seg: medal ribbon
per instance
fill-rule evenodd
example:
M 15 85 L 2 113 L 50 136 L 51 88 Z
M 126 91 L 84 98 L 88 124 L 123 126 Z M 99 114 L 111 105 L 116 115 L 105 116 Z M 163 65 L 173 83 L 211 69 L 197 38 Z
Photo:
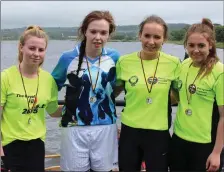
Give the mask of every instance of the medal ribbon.
M 190 92 L 190 90 L 189 92 L 190 86 L 195 86 L 195 88 L 196 88 L 195 84 L 194 84 L 198 78 L 199 77 L 200 69 L 198 72 L 194 80 L 192 81 L 194 82 L 187 87 L 188 78 L 189 72 L 189 70 L 193 63 L 192 62 L 189 66 L 187 73 L 185 86 L 186 88 L 186 93 L 187 97 L 188 105 L 190 104 L 190 99 L 191 101 L 192 94 L 195 94 Z M 188 91 L 190 94 L 191 95 L 188 95 Z
M 39 73 L 37 73 L 38 77 L 37 87 L 36 92 L 34 99 L 34 101 L 32 106 L 30 109 L 29 101 L 25 86 L 24 80 L 22 75 L 20 63 L 19 65 L 19 69 L 22 82 L 24 91 L 25 93 L 26 98 L 28 107 L 28 111 L 30 112 L 30 116 L 29 120 L 30 120 L 32 111 L 33 111 L 33 109 L 35 106 L 37 102 L 37 97 L 39 86 Z
M 97 76 L 95 84 L 95 86 L 93 86 L 91 74 L 89 64 L 87 57 L 86 58 L 87 63 L 87 67 L 90 78 L 91 87 L 93 92 L 95 93 L 95 90 L 97 83 L 99 75 L 100 68 L 101 56 L 101 54 L 99 58 L 99 63 L 98 67 L 100 67 L 98 69 Z
M 139 54 L 141 61 L 141 65 L 144 77 L 146 86 L 149 94 L 151 93 L 153 86 L 155 75 L 156 75 L 159 62 L 159 58 L 158 56 L 157 60 L 158 58 L 155 71 L 153 77 L 152 83 L 150 85 L 150 90 L 149 88 L 146 80 L 145 69 L 144 71 L 143 61 L 141 56 L 141 52 L 140 50 Z

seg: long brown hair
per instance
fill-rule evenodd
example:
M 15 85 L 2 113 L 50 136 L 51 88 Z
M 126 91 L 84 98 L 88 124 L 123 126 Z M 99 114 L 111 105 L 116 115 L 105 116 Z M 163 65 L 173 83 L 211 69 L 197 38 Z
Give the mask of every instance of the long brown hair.
M 116 27 L 113 17 L 109 11 L 92 11 L 86 16 L 82 22 L 82 23 L 78 30 L 78 37 L 81 42 L 79 58 L 78 68 L 77 71 L 77 75 L 78 75 L 81 68 L 81 66 L 83 61 L 84 53 L 85 55 L 86 39 L 85 34 L 90 23 L 95 20 L 99 20 L 103 19 L 107 21 L 109 24 L 109 35 L 115 31 Z
M 47 35 L 41 27 L 34 25 L 30 25 L 32 26 L 28 26 L 25 30 L 20 37 L 19 41 L 18 50 L 18 59 L 19 63 L 21 63 L 23 59 L 23 54 L 20 50 L 21 46 L 24 46 L 26 41 L 30 36 L 34 36 L 40 38 L 44 38 L 46 42 L 46 47 L 44 48 L 47 48 L 48 41 L 48 37 Z M 38 65 L 42 65 L 43 61 L 42 62 Z
M 212 70 L 214 66 L 219 60 L 216 50 L 216 44 L 214 27 L 211 21 L 212 20 L 206 19 L 208 18 L 203 18 L 201 23 L 197 23 L 190 26 L 186 33 L 184 41 L 184 46 L 186 49 L 188 39 L 190 35 L 194 33 L 198 33 L 203 34 L 203 35 L 209 43 L 209 44 L 212 48 L 209 51 L 209 53 L 205 61 L 203 61 L 203 63 L 200 68 L 199 75 L 202 75 L 202 78 L 211 73 Z

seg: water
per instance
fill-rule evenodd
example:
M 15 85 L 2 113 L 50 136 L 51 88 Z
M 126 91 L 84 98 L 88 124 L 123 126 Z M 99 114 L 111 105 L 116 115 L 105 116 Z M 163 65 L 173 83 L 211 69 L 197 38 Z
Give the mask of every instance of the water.
M 55 41 L 50 41 L 48 46 L 47 53 L 43 67 L 47 71 L 51 72 L 55 66 L 62 52 L 73 48 L 77 44 L 73 41 L 68 40 L 64 41 L 57 41 L 53 40 Z M 46 115 L 47 130 L 46 145 L 45 143 L 46 149 L 46 154 L 55 154 L 60 152 L 60 129 L 58 126 L 59 119 L 52 118 Z M 17 64 L 17 57 L 18 41 L 1 41 L 1 71 L 6 68 L 10 67 L 12 65 Z M 141 50 L 141 46 L 140 42 L 111 42 L 106 45 L 109 47 L 117 49 L 121 55 Z M 182 61 L 184 56 L 185 51 L 182 45 L 168 44 L 164 44 L 162 50 L 167 53 L 179 57 Z M 46 167 L 53 165 L 59 165 L 59 159 L 46 159 Z M 218 55 L 223 64 L 223 60 L 224 54 L 223 49 L 217 49 Z M 59 91 L 59 99 L 63 100 L 65 90 Z M 123 107 L 117 107 L 118 117 Z M 173 111 L 173 118 L 175 117 L 176 109 L 174 106 Z M 125 94 L 121 94 L 117 99 L 123 99 L 124 95 Z M 118 125 L 120 122 L 118 119 Z M 172 132 L 172 127 L 171 130 Z

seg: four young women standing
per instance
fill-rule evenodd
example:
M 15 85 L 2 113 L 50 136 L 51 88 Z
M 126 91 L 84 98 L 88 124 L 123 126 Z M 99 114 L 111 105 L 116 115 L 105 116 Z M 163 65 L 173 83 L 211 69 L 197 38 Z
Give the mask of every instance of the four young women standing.
M 99 171 L 109 171 L 118 166 L 118 149 L 115 101 L 115 97 L 120 91 L 115 92 L 115 86 L 117 90 L 124 89 L 126 105 L 121 115 L 121 130 L 119 150 L 119 171 L 139 170 L 143 159 L 146 163 L 146 171 L 168 171 L 169 161 L 171 171 L 188 171 L 203 170 L 214 171 L 218 170 L 220 163 L 220 154 L 223 147 L 224 110 L 223 77 L 223 65 L 219 61 L 216 53 L 215 40 L 213 26 L 209 20 L 205 19 L 201 23 L 192 25 L 187 32 L 184 45 L 190 57 L 180 65 L 180 60 L 176 57 L 167 54 L 161 51 L 163 43 L 167 40 L 168 28 L 165 22 L 159 17 L 154 15 L 147 18 L 139 25 L 139 39 L 142 45 L 142 50 L 120 57 L 116 50 L 104 48 L 110 36 L 115 30 L 114 19 L 108 11 L 93 11 L 85 17 L 79 29 L 79 35 L 81 42 L 72 50 L 63 53 L 52 73 L 59 90 L 66 85 L 65 104 L 60 125 L 62 129 L 61 160 L 61 170 L 66 171 L 85 171 L 90 170 Z M 40 28 L 30 27 L 25 32 L 20 41 L 19 49 L 21 56 L 19 56 L 20 64 L 2 72 L 1 105 L 3 109 L 3 116 L 1 130 L 3 138 L 2 142 L 5 154 L 10 163 L 10 169 L 29 169 L 44 170 L 44 145 L 42 141 L 46 130 L 43 116 L 44 108 L 53 116 L 59 116 L 61 108 L 57 108 L 57 96 L 54 81 L 38 67 L 43 63 L 44 54 L 47 44 L 47 40 Z M 29 157 L 30 167 L 21 164 L 18 168 L 13 164 L 24 159 L 24 155 L 20 154 L 19 159 L 13 159 L 15 151 L 22 150 L 28 154 L 28 148 L 25 144 L 32 141 L 40 146 L 38 163 L 32 163 Z M 170 107 L 169 94 L 171 89 L 176 89 L 179 96 L 179 102 L 177 114 L 174 125 L 174 131 L 171 144 L 169 131 L 170 123 Z M 29 106 L 21 111 L 27 114 L 22 117 L 12 119 L 9 104 L 20 97 L 25 97 Z M 20 74 L 20 78 L 25 92 L 25 96 L 19 91 L 15 91 L 12 82 L 8 76 Z M 212 107 L 215 96 L 219 109 L 219 119 L 217 124 L 212 123 Z M 37 98 L 42 96 L 41 88 L 42 83 L 48 84 L 46 88 L 50 88 L 48 97 L 44 94 L 47 99 Z M 30 84 L 37 83 L 37 88 L 26 88 L 26 82 Z M 35 126 L 42 125 L 41 129 L 38 135 L 34 132 Z M 15 131 L 9 126 L 14 123 L 18 126 Z M 24 135 L 17 134 L 17 130 L 24 131 Z M 40 82 L 43 77 L 46 77 L 48 82 Z M 34 113 L 40 114 L 40 119 Z

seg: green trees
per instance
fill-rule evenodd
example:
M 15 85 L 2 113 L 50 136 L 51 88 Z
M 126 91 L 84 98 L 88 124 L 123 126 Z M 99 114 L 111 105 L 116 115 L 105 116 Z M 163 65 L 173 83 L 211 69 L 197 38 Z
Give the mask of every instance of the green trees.
M 216 26 L 215 28 L 216 36 L 216 40 L 217 42 L 221 42 L 224 43 L 224 26 L 223 26 L 219 25 L 221 26 Z
M 128 31 L 130 32 L 116 32 L 113 36 L 112 34 L 111 40 L 115 40 L 126 41 L 136 41 L 137 39 L 136 34 L 137 36 L 137 33 L 133 31 Z
M 184 36 L 186 32 L 186 31 L 182 29 L 180 30 L 175 30 L 171 31 L 170 36 L 170 40 L 175 41 L 179 41 L 183 40 Z
M 175 30 L 171 31 L 169 36 L 169 40 L 174 41 L 182 41 L 184 39 L 186 32 L 189 27 L 190 26 L 187 26 L 179 30 Z M 216 40 L 218 42 L 224 42 L 224 26 L 216 24 L 217 25 L 213 25 L 215 26 Z
M 77 29 L 79 28 L 67 27 L 48 27 L 43 29 L 48 33 L 50 39 L 54 40 L 75 39 L 76 39 L 77 35 Z M 118 26 L 116 31 L 117 32 L 112 35 L 111 40 L 118 41 L 137 41 L 138 39 L 138 26 L 136 25 L 130 25 L 128 26 Z M 178 42 L 182 43 L 183 40 L 186 32 L 190 25 L 188 24 L 183 24 L 177 23 L 179 24 L 168 24 L 169 32 L 169 41 Z M 16 28 L 14 29 L 1 29 L 1 40 L 18 40 L 20 35 L 24 30 L 26 28 Z M 224 44 L 224 26 L 223 26 L 219 24 L 214 24 L 215 28 L 216 36 L 216 41 L 220 44 Z

